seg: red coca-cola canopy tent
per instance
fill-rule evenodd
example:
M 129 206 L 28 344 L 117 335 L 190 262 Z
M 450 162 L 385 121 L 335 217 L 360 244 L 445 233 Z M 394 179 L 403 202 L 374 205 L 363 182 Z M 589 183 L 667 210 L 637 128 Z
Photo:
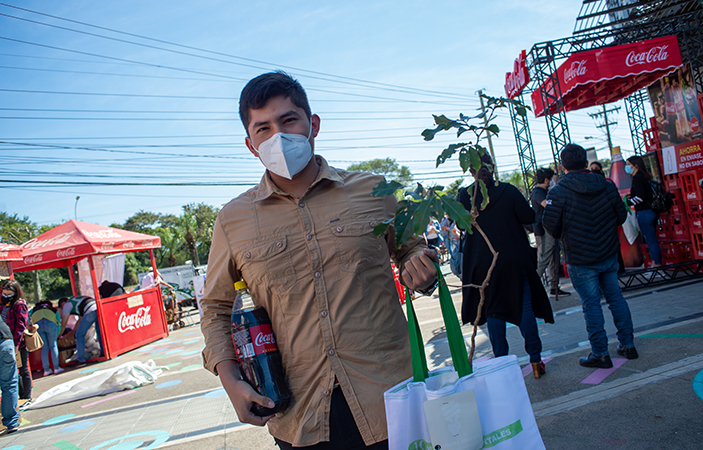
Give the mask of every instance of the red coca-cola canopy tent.
M 16 245 L 10 244 L 0 243 L 0 261 L 20 261 L 23 259 L 21 253 L 21 247 Z
M 22 261 L 13 264 L 12 268 L 15 272 L 65 267 L 72 265 L 81 259 L 89 255 L 131 252 L 154 249 L 161 246 L 159 237 L 72 220 L 54 228 L 41 235 L 22 244 Z
M 565 110 L 570 111 L 592 106 L 606 104 L 622 99 L 639 90 L 650 85 L 662 77 L 674 71 L 683 64 L 676 35 L 573 54 L 557 69 L 561 97 Z M 554 97 L 555 88 L 549 79 L 531 94 L 533 109 L 536 117 L 544 116 L 545 112 L 542 95 L 542 90 Z M 557 105 L 552 105 L 551 113 L 555 112 Z

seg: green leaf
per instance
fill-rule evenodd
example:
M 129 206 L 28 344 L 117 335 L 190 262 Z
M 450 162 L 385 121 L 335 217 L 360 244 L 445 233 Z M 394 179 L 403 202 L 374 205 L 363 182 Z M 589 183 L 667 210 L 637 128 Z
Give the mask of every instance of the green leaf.
M 495 124 L 491 124 L 485 129 L 489 132 L 497 136 L 500 130 L 498 126 Z
M 373 235 L 375 236 L 379 236 L 384 235 L 387 229 L 390 225 L 395 219 L 395 217 L 388 219 L 374 226 Z
M 395 181 L 388 182 L 386 181 L 382 181 L 376 186 L 372 189 L 371 194 L 376 197 L 382 197 L 390 195 L 394 195 L 395 192 L 403 187 L 403 185 Z
M 430 220 L 430 216 L 434 215 L 433 206 L 433 199 L 435 199 L 434 195 L 431 193 L 429 197 L 417 203 L 418 207 L 414 214 L 414 219 L 413 223 L 414 227 L 414 232 L 416 235 L 420 235 L 426 231 L 428 225 Z
M 419 202 L 401 202 L 404 204 L 396 210 L 396 214 L 394 222 L 396 247 L 400 247 L 405 242 L 414 234 L 413 215 L 418 206 Z
M 463 149 L 461 153 L 460 154 L 459 159 L 460 165 L 464 173 L 466 173 L 469 168 L 471 164 L 470 155 L 469 157 L 470 151 L 469 149 Z
M 522 106 L 519 106 L 514 109 L 516 109 L 516 113 L 521 116 L 524 117 L 526 116 L 526 107 Z
M 449 215 L 450 219 L 454 220 L 460 228 L 465 230 L 471 234 L 472 232 L 472 227 L 471 222 L 472 218 L 470 212 L 466 210 L 463 204 L 448 196 L 442 196 L 441 199 L 444 211 Z
M 488 190 L 487 187 L 483 181 L 483 180 L 478 179 L 480 180 L 476 180 L 479 182 L 479 187 L 480 187 L 483 200 L 480 209 L 482 211 L 485 209 L 489 202 Z
M 476 147 L 469 150 L 470 164 L 471 168 L 476 171 L 478 172 L 478 171 L 481 167 L 481 158 L 480 147 Z
M 436 116 L 438 115 L 433 115 L 433 116 L 435 120 L 435 124 L 440 125 L 449 125 L 449 127 L 454 126 L 459 124 L 455 121 L 448 118 L 444 115 Z M 448 129 L 450 128 L 445 128 Z

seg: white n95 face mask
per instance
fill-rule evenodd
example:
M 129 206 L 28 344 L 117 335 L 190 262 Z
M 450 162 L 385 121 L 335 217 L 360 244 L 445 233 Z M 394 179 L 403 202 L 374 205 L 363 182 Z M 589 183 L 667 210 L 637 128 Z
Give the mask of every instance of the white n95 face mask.
M 277 175 L 290 180 L 307 166 L 313 154 L 310 142 L 310 138 L 312 134 L 312 121 L 310 127 L 310 133 L 308 137 L 299 134 L 277 133 L 267 140 L 260 144 L 258 149 L 256 149 L 262 162 L 268 170 Z

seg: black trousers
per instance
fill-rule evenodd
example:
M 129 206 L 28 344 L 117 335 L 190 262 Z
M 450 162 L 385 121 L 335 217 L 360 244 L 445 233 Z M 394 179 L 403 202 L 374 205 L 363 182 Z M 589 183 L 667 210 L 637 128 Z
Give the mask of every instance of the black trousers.
M 20 347 L 20 354 L 22 366 L 19 369 L 19 399 L 31 399 L 32 383 L 31 373 L 29 369 L 28 358 L 28 352 L 26 347 Z
M 340 387 L 333 390 L 331 402 L 330 419 L 330 442 L 321 442 L 312 446 L 302 447 L 294 447 L 289 443 L 276 439 L 275 440 L 277 444 L 281 449 L 290 450 L 298 449 L 315 450 L 359 450 L 363 449 L 374 450 L 388 450 L 388 440 L 379 442 L 370 446 L 366 446 L 356 425 L 352 414 Z

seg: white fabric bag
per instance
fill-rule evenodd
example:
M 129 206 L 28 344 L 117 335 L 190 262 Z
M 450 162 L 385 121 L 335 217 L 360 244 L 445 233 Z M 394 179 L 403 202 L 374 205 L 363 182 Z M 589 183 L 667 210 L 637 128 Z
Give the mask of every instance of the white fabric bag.
M 522 374 L 515 355 L 510 355 L 476 363 L 472 372 L 460 377 L 459 373 L 471 371 L 463 338 L 451 297 L 442 275 L 439 271 L 440 301 L 454 366 L 438 368 L 428 373 L 423 344 L 410 296 L 406 295 L 413 369 L 413 377 L 386 391 L 384 395 L 390 450 L 434 450 L 425 414 L 423 403 L 463 391 L 474 390 L 479 415 L 484 448 L 493 448 L 497 450 L 539 450 L 545 448 L 537 426 Z

